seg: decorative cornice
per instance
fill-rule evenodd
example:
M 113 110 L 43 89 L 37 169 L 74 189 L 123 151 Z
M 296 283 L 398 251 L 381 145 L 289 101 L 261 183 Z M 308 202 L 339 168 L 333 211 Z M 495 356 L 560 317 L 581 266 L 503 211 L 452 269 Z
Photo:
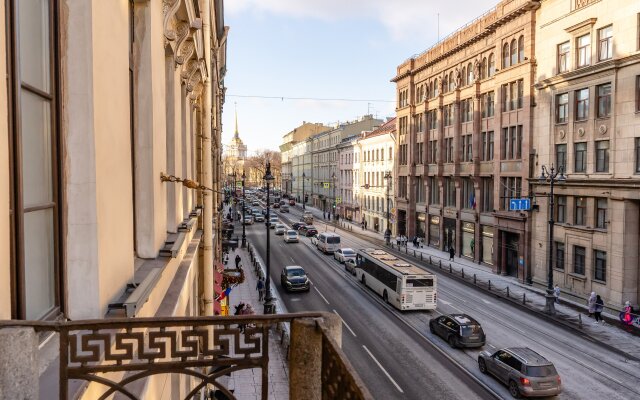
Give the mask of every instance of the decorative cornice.
M 175 14 L 180 6 L 181 0 L 163 0 L 162 8 L 164 17 L 163 24 L 163 30 L 166 41 L 173 41 L 177 39 L 177 34 L 175 28 L 173 19 Z
M 182 71 L 181 74 L 181 78 L 186 81 L 188 81 L 191 76 L 193 75 L 194 71 L 198 68 L 199 64 L 198 60 L 193 59 L 189 59 L 187 63 L 183 65 Z
M 183 46 L 180 46 L 176 52 L 175 61 L 177 65 L 182 65 L 185 61 L 190 59 L 194 52 L 195 46 L 193 41 L 185 41 Z

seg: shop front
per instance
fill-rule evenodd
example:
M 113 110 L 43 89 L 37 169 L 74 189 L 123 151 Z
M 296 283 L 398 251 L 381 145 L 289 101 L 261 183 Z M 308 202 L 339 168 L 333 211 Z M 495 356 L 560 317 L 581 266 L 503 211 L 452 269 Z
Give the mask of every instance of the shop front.
M 462 255 L 469 258 L 473 260 L 475 253 L 475 224 L 470 222 L 462 222 Z
M 444 246 L 445 244 L 444 250 L 447 250 L 453 247 L 455 250 L 456 246 L 456 220 L 449 218 L 444 218 Z
M 481 225 L 481 241 L 482 245 L 481 256 L 481 262 L 484 264 L 493 265 L 494 241 L 494 227 L 485 225 Z
M 431 215 L 429 219 L 429 240 L 428 244 L 434 247 L 439 248 L 440 244 L 440 216 Z
M 416 212 L 416 236 L 424 238 L 426 234 L 426 225 L 427 217 L 426 213 Z

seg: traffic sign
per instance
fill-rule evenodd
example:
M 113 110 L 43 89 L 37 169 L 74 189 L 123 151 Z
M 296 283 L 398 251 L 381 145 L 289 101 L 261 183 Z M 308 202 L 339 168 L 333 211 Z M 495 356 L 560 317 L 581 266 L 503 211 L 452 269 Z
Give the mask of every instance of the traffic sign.
M 323 182 L 323 188 L 327 189 L 330 188 L 330 183 L 328 182 Z
M 515 211 L 525 211 L 530 209 L 530 199 L 526 198 L 521 198 L 523 199 L 511 199 L 509 205 L 510 203 L 510 210 Z
M 340 204 L 342 201 L 341 197 L 336 197 L 336 204 Z

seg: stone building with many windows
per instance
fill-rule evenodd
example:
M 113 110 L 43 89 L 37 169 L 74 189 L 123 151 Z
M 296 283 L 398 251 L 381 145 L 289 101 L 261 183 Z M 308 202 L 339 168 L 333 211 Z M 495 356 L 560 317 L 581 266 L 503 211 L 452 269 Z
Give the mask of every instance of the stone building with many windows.
M 541 6 L 538 0 L 503 0 L 491 10 L 422 53 L 402 63 L 392 81 L 397 84 L 397 152 L 395 169 L 397 221 L 397 233 L 409 236 L 424 234 L 426 244 L 445 251 L 453 246 L 457 255 L 493 266 L 495 273 L 512 275 L 528 282 L 531 278 L 529 241 L 531 224 L 527 213 L 509 211 L 509 199 L 529 196 L 530 155 L 532 135 L 531 116 L 535 67 L 533 60 L 536 29 L 536 10 Z
M 637 305 L 640 298 L 639 249 L 640 231 L 640 3 L 622 0 L 590 1 L 566 0 L 545 0 L 537 13 L 536 41 L 545 45 L 537 48 L 535 54 L 537 66 L 533 147 L 535 151 L 535 169 L 531 178 L 539 177 L 541 166 L 562 168 L 567 180 L 554 186 L 554 213 L 555 226 L 552 251 L 553 279 L 564 291 L 583 298 L 593 291 L 601 295 L 606 303 L 616 309 L 627 301 Z M 533 281 L 542 285 L 547 284 L 549 241 L 549 183 L 533 179 L 532 183 L 540 212 L 533 212 L 532 248 Z

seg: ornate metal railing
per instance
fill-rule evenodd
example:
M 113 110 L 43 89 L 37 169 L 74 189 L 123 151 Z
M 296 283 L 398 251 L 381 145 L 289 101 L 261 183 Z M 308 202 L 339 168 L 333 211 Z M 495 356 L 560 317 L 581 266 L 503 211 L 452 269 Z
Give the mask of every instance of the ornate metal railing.
M 195 383 L 183 399 L 191 399 L 201 391 L 213 387 L 232 399 L 236 398 L 220 378 L 233 372 L 245 369 L 261 368 L 261 398 L 267 400 L 269 391 L 269 334 L 280 323 L 289 323 L 296 319 L 322 319 L 324 313 L 297 313 L 274 315 L 215 317 L 191 317 L 112 319 L 65 322 L 52 322 L 0 321 L 0 329 L 8 326 L 32 328 L 38 331 L 56 331 L 59 335 L 59 399 L 69 399 L 70 380 L 78 380 L 100 384 L 105 387 L 100 400 L 118 393 L 128 399 L 139 399 L 142 385 L 135 383 L 157 374 L 180 374 L 192 377 Z M 370 396 L 334 339 L 320 326 L 322 333 L 322 365 L 321 370 L 322 392 L 308 398 L 337 399 L 366 399 Z

